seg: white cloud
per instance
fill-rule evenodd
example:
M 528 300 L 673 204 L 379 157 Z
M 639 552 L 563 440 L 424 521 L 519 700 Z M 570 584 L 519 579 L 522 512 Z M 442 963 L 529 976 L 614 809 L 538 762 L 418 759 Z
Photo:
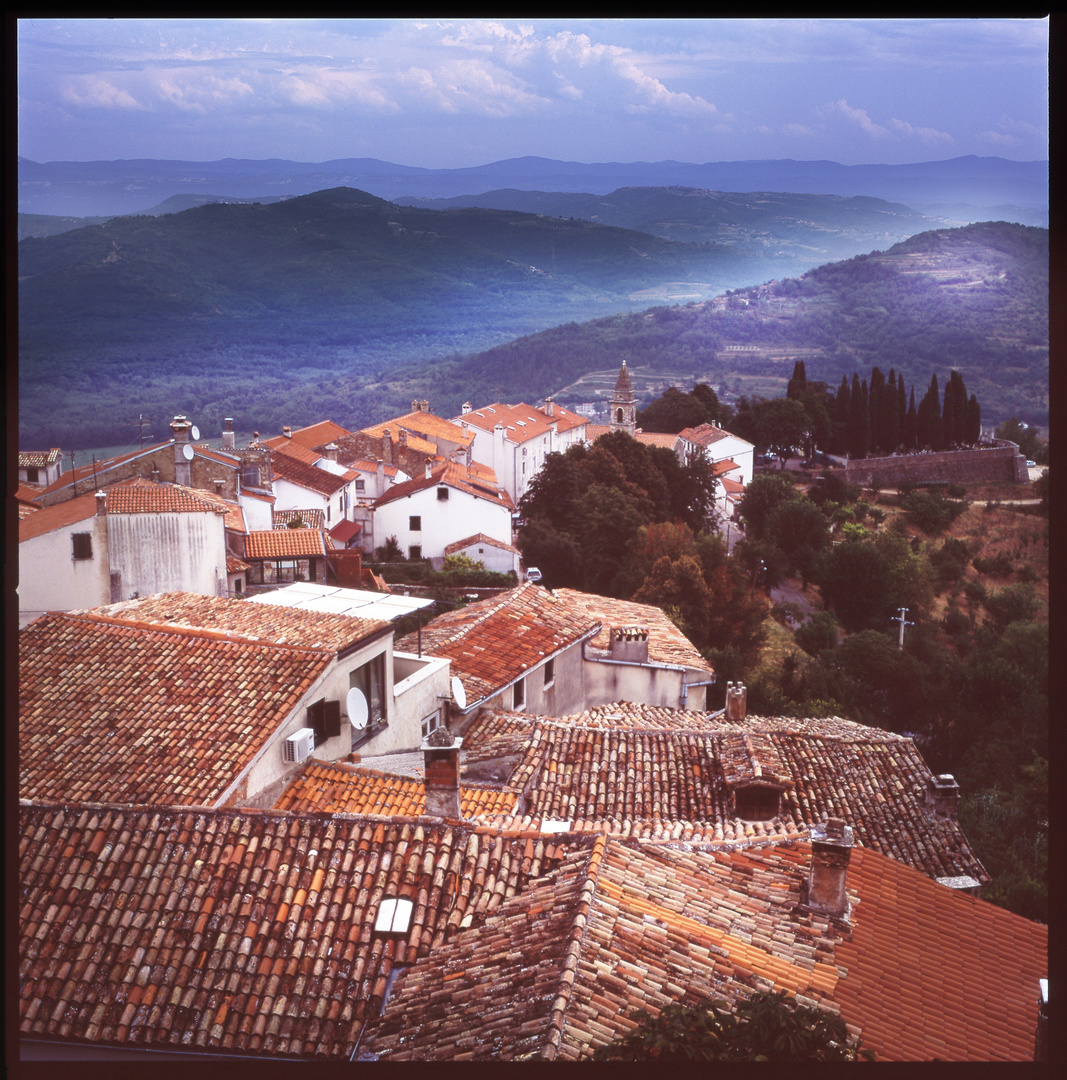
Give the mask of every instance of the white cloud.
M 953 137 L 948 133 L 927 127 L 916 127 L 906 122 L 894 118 L 889 121 L 895 131 L 908 138 L 915 138 L 926 144 L 950 144 L 954 142 Z
M 127 91 L 102 78 L 93 76 L 73 77 L 64 87 L 61 93 L 62 99 L 70 104 L 83 107 L 115 109 L 145 109 L 144 105 L 139 102 Z

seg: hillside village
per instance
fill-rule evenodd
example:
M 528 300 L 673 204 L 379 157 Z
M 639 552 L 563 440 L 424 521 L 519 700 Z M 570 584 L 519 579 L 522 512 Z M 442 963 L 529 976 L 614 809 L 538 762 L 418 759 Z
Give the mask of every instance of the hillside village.
M 59 449 L 19 455 L 19 1031 L 24 1059 L 412 1061 L 417 1060 L 584 1060 L 637 1027 L 632 1011 L 775 990 L 841 1018 L 850 1036 L 882 1060 L 1039 1061 L 1047 1055 L 1048 928 L 981 899 L 991 877 L 959 824 L 960 784 L 931 770 L 915 737 L 843 719 L 752 714 L 745 684 L 725 678 L 660 606 L 560 586 L 524 564 L 516 539 L 522 502 L 550 456 L 619 432 L 713 475 L 716 518 L 738 530 L 758 446 L 710 423 L 667 434 L 640 430 L 629 370 L 621 363 L 605 426 L 557 403 L 468 405 L 448 420 L 417 399 L 408 413 L 353 432 L 330 420 L 238 444 L 230 421 L 213 450 L 186 416 L 174 416 L 169 440 L 61 473 Z M 459 555 L 513 580 L 449 611 L 414 590 L 389 587 L 371 563 L 387 547 L 438 568 Z M 1025 480 L 1025 463 L 1013 444 L 972 452 L 1007 476 Z

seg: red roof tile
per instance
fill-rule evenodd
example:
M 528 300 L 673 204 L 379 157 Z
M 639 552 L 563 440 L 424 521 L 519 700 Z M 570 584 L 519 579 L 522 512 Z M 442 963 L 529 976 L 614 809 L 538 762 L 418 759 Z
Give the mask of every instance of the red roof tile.
M 19 543 L 23 542 L 89 519 L 96 514 L 95 494 L 87 494 L 37 510 L 25 517 L 19 517 Z
M 268 530 L 253 530 L 248 533 L 245 542 L 245 558 L 254 560 L 267 559 L 311 558 L 325 555 L 327 549 L 323 530 L 306 528 L 300 529 L 279 528 Z
M 277 800 L 273 809 L 305 812 L 314 811 L 363 815 L 418 816 L 425 814 L 425 787 L 422 781 L 339 763 L 326 763 L 310 760 Z M 491 815 L 507 815 L 515 809 L 517 799 L 514 791 L 462 784 L 460 791 L 460 812 L 465 819 Z
M 491 599 L 470 604 L 435 619 L 421 630 L 422 653 L 451 659 L 453 672 L 460 677 L 471 705 L 502 688 L 547 657 L 588 634 L 597 625 L 595 621 L 576 612 L 571 605 L 539 586 L 527 583 Z M 418 634 L 412 633 L 396 643 L 398 651 L 415 651 L 418 647 Z
M 394 823 L 339 816 L 70 805 L 20 807 L 20 1031 L 21 1037 L 114 1047 L 348 1062 L 359 1044 L 366 1018 L 378 1015 L 392 968 L 436 954 L 449 938 L 480 925 L 512 897 L 561 861 L 566 845 L 420 820 Z M 395 896 L 413 901 L 410 927 L 403 935 L 384 937 L 373 931 L 382 900 Z
M 151 802 L 162 804 L 209 804 L 220 798 L 293 710 L 300 699 L 331 662 L 332 652 L 229 639 L 216 631 L 137 624 L 89 614 L 45 615 L 19 633 L 20 794 L 25 798 Z

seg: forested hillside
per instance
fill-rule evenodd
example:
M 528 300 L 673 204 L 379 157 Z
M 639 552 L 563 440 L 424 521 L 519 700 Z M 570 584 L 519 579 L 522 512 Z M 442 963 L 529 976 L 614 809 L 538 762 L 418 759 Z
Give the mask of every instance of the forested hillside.
M 548 219 L 516 212 L 470 209 L 445 212 L 402 208 L 357 190 L 335 189 L 268 205 L 209 205 L 162 217 L 131 217 L 19 244 L 20 382 L 23 438 L 40 445 L 114 442 L 116 425 L 143 412 L 195 412 L 207 424 L 218 420 L 203 411 L 214 405 L 252 426 L 262 426 L 262 411 L 284 400 L 296 424 L 340 395 L 368 404 L 368 386 L 402 359 L 437 356 L 491 344 L 565 321 L 642 305 L 636 294 L 650 289 L 700 297 L 774 275 L 774 259 L 725 245 L 679 243 L 584 221 Z M 370 420 L 373 411 L 344 414 L 350 423 Z M 326 381 L 335 383 L 323 398 L 318 394 Z
M 804 358 L 809 378 L 836 385 L 844 375 L 878 366 L 904 376 L 909 383 L 924 387 L 933 372 L 959 367 L 983 404 L 987 418 L 996 421 L 1014 415 L 1030 423 L 1048 423 L 1048 230 L 999 222 L 922 233 L 888 249 L 815 269 L 798 278 L 738 291 L 720 301 L 668 307 L 559 327 L 436 368 L 422 377 L 434 400 L 453 399 L 458 391 L 477 401 L 486 395 L 506 398 L 553 393 L 567 401 L 567 388 L 585 372 L 610 368 L 625 356 L 632 371 L 668 372 L 675 379 L 733 384 L 735 377 L 761 378 L 783 390 L 796 358 Z M 414 368 L 405 371 L 416 382 Z

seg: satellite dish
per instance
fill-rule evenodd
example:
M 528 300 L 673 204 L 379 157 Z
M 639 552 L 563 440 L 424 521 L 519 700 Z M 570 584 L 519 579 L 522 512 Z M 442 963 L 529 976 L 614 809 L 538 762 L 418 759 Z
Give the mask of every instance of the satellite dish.
M 467 700 L 465 690 L 459 676 L 453 676 L 451 680 L 451 691 L 453 700 L 461 710 L 465 709 L 467 705 Z
M 352 687 L 348 692 L 346 699 L 346 706 L 349 719 L 352 726 L 358 730 L 364 729 L 367 725 L 369 714 L 367 701 L 361 690 L 357 687 Z
M 191 436 L 194 441 L 198 441 L 200 438 L 200 432 L 197 426 L 193 425 L 191 429 Z
M 194 459 L 194 452 L 193 447 L 189 444 L 184 444 L 182 452 L 184 457 L 188 462 Z

